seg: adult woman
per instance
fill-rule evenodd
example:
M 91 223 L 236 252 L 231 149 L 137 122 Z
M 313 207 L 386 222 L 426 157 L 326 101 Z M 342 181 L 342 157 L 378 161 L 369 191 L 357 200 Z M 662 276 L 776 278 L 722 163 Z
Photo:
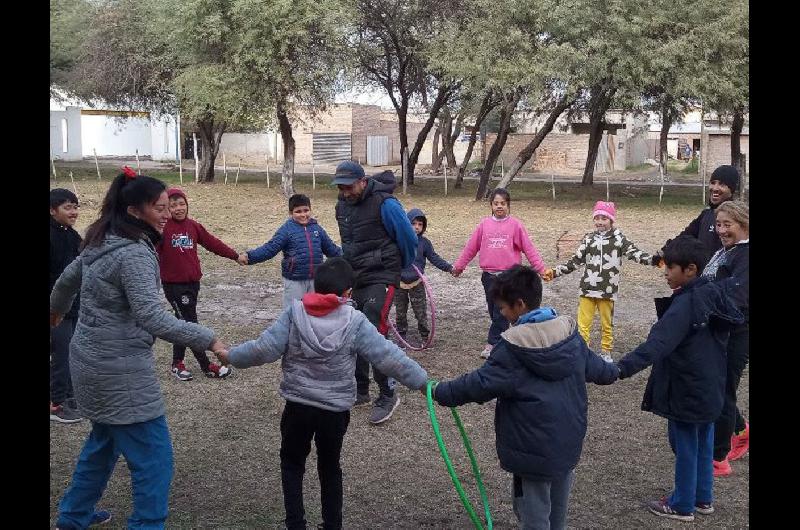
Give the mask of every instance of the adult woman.
M 742 416 L 736 404 L 736 393 L 742 373 L 749 360 L 749 207 L 743 201 L 727 201 L 718 206 L 716 212 L 716 230 L 723 245 L 721 249 L 715 253 L 704 270 L 702 275 L 730 282 L 730 292 L 737 306 L 742 312 L 746 321 L 732 329 L 727 348 L 727 370 L 725 400 L 721 416 L 715 423 L 714 464 L 714 476 L 723 476 L 733 473 L 728 460 L 736 460 L 745 454 L 749 447 L 749 425 Z
M 70 366 L 76 400 L 81 414 L 92 422 L 92 429 L 80 455 L 71 482 L 59 506 L 58 529 L 86 528 L 92 520 L 95 505 L 101 496 L 120 454 L 124 456 L 131 473 L 133 497 L 133 512 L 128 520 L 128 528 L 163 528 L 168 512 L 168 497 L 173 468 L 172 446 L 165 417 L 165 408 L 154 366 L 152 347 L 155 337 L 203 350 L 219 351 L 226 348 L 209 328 L 177 319 L 162 307 L 158 263 L 154 247 L 170 215 L 165 185 L 157 179 L 139 175 L 128 168 L 112 182 L 105 197 L 99 218 L 87 230 L 83 251 L 64 271 L 55 284 L 50 299 L 50 326 L 57 324 L 70 307 L 76 294 L 80 291 L 81 303 L 77 326 L 71 343 Z

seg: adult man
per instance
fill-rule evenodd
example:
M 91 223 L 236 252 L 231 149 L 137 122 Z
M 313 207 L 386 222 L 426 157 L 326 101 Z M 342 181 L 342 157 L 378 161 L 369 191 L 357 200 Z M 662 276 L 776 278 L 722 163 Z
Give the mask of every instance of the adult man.
M 358 307 L 381 334 L 386 335 L 388 329 L 387 318 L 395 289 L 399 284 L 401 270 L 413 262 L 418 241 L 415 233 L 400 202 L 391 193 L 393 186 L 365 176 L 363 168 L 356 162 L 346 161 L 338 164 L 333 182 L 340 190 L 336 211 L 344 257 L 353 268 L 355 275 L 352 297 Z M 373 375 L 380 392 L 374 404 L 369 420 L 374 425 L 388 420 L 399 404 L 399 399 L 394 390 L 394 382 L 373 366 Z M 359 356 L 356 365 L 357 396 L 356 405 L 369 403 L 369 362 Z

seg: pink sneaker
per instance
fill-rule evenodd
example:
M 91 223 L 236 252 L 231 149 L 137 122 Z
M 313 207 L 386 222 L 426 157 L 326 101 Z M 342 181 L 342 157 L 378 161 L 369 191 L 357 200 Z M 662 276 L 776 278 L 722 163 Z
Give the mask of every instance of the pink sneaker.
M 732 474 L 732 469 L 726 457 L 726 459 L 722 461 L 713 461 L 713 476 L 716 477 L 727 476 Z
M 731 438 L 731 449 L 727 456 L 727 460 L 734 461 L 739 459 L 749 450 L 749 423 L 746 422 L 745 430 L 738 434 L 735 433 Z

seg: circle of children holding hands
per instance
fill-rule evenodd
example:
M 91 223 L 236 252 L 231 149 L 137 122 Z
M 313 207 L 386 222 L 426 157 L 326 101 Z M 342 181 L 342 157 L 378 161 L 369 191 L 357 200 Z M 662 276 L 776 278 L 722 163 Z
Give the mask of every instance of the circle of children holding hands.
M 151 346 L 155 337 L 174 343 L 171 373 L 182 382 L 193 377 L 184 364 L 185 347 L 190 347 L 204 375 L 224 379 L 234 366 L 241 369 L 282 360 L 281 396 L 287 400 L 281 419 L 280 457 L 286 528 L 307 528 L 301 487 L 312 439 L 316 446 L 324 528 L 342 528 L 343 489 L 340 456 L 352 406 L 372 404 L 371 424 L 387 422 L 400 404 L 395 381 L 425 394 L 428 378 L 424 369 L 387 337 L 389 311 L 394 300 L 397 332 L 406 339 L 410 302 L 423 343 L 430 338 L 423 275 L 426 261 L 458 278 L 477 253 L 490 322 L 481 368 L 433 386 L 432 399 L 447 407 L 495 399 L 496 447 L 501 466 L 512 475 L 514 512 L 522 528 L 565 528 L 569 496 L 587 427 L 587 383 L 610 384 L 652 366 L 641 408 L 667 418 L 669 442 L 676 459 L 672 494 L 647 505 L 653 514 L 686 521 L 713 512 L 713 477 L 732 473 L 729 461 L 741 458 L 749 448 L 749 427 L 736 406 L 736 389 L 749 356 L 749 211 L 746 203 L 731 201 L 739 176 L 732 166 L 721 166 L 711 176 L 709 206 L 678 236 L 653 256 L 637 248 L 615 225 L 615 204 L 598 200 L 593 210 L 594 227 L 567 262 L 548 270 L 521 221 L 511 215 L 511 196 L 499 188 L 490 194 L 491 216 L 482 219 L 453 265 L 440 257 L 424 234 L 429 220 L 419 208 L 406 212 L 393 193 L 395 182 L 390 172 L 369 178 L 358 163 L 348 161 L 338 165 L 333 182 L 340 190 L 336 216 L 342 247 L 337 246 L 312 216 L 309 197 L 294 194 L 289 201 L 290 217 L 261 248 L 238 254 L 189 217 L 185 192 L 127 169 L 111 183 L 98 220 L 89 227 L 84 243 L 71 227 L 77 215 L 77 198 L 65 190 L 51 190 L 51 419 L 62 422 L 90 419 L 93 428 L 81 453 L 71 483 L 59 505 L 58 528 L 82 528 L 111 519 L 109 512 L 94 510 L 121 453 L 131 469 L 133 508 L 128 527 L 164 528 L 172 470 L 172 448 Z M 245 266 L 260 263 L 282 252 L 283 312 L 258 338 L 228 349 L 212 331 L 196 323 L 196 306 L 201 274 L 196 244 Z M 673 296 L 656 300 L 657 320 L 644 343 L 615 363 L 611 357 L 613 316 L 622 257 L 663 268 Z M 574 271 L 583 265 L 577 320 L 542 304 L 543 282 Z M 591 322 L 599 311 L 602 331 L 600 356 L 588 347 Z M 380 393 L 373 402 L 369 393 L 370 366 Z M 164 310 L 160 296 L 161 285 L 176 316 Z M 210 362 L 206 351 L 214 352 L 221 364 Z M 520 265 L 523 252 L 532 267 Z

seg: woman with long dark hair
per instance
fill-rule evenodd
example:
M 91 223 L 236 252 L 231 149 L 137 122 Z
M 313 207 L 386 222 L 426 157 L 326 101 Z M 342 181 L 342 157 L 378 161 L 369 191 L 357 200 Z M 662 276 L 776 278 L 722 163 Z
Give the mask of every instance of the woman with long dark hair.
M 92 522 L 95 505 L 101 497 L 120 455 L 124 456 L 131 473 L 133 512 L 128 520 L 128 528 L 163 528 L 168 512 L 168 496 L 173 470 L 173 453 L 160 386 L 154 367 L 153 344 L 156 336 L 172 343 L 188 344 L 192 349 L 219 351 L 226 348 L 211 329 L 175 318 L 162 306 L 158 263 L 155 247 L 170 216 L 164 182 L 126 169 L 113 180 L 103 202 L 100 217 L 88 229 L 81 254 L 66 268 L 55 284 L 50 298 L 50 324 L 57 325 L 69 309 L 76 294 L 80 293 L 81 302 L 77 325 L 70 347 L 70 367 L 77 404 L 83 416 L 91 421 L 92 429 L 79 457 L 71 482 L 59 506 L 58 529 L 85 528 Z

